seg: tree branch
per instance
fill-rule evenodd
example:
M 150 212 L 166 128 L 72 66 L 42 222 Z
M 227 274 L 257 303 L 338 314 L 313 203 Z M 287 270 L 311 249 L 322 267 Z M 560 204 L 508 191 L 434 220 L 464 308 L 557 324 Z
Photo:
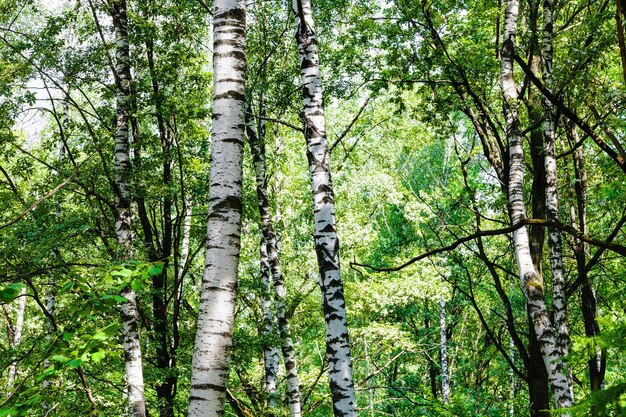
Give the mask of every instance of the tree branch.
M 626 160 L 614 150 L 595 132 L 593 128 L 578 116 L 574 111 L 564 104 L 562 100 L 549 91 L 527 65 L 520 56 L 515 55 L 514 59 L 531 81 L 549 101 L 553 103 L 558 110 L 581 129 L 585 133 L 590 136 L 600 149 L 602 149 L 619 167 L 626 175 Z
M 0 230 L 8 227 L 16 223 L 26 216 L 32 211 L 36 209 L 39 205 L 50 198 L 59 191 L 70 183 L 74 177 L 78 173 L 78 169 L 64 181 L 60 184 L 55 187 L 51 190 L 43 197 L 37 201 L 32 205 L 28 208 L 20 213 L 17 217 L 10 221 L 0 226 Z M 88 157 L 83 163 L 90 158 Z
M 621 255 L 626 256 L 626 246 L 600 240 L 587 235 L 572 227 L 559 222 L 555 222 L 538 219 L 524 219 L 515 225 L 500 229 L 486 230 L 480 230 L 473 234 L 460 238 L 451 244 L 446 246 L 427 251 L 411 259 L 400 265 L 393 267 L 381 268 L 366 264 L 351 262 L 349 267 L 356 269 L 355 267 L 363 267 L 375 272 L 393 272 L 401 270 L 423 259 L 433 255 L 454 250 L 460 245 L 481 237 L 507 234 L 527 225 L 532 225 L 544 227 L 550 227 L 567 233 L 582 241 L 598 247 L 610 250 Z
M 361 115 L 369 103 L 370 101 L 370 97 L 367 97 L 366 99 L 356 114 L 348 125 L 337 137 L 335 141 L 329 148 L 329 152 L 332 153 L 333 149 L 342 141 L 349 132 Z

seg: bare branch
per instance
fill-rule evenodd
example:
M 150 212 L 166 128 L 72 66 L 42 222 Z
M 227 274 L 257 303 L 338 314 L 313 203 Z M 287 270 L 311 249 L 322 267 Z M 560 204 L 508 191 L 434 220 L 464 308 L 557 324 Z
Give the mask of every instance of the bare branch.
M 480 230 L 473 234 L 460 238 L 451 244 L 446 246 L 430 250 L 415 257 L 398 266 L 385 268 L 381 268 L 366 264 L 351 262 L 350 266 L 353 270 L 356 267 L 363 267 L 375 272 L 393 272 L 401 270 L 423 259 L 433 255 L 454 250 L 460 245 L 481 237 L 507 234 L 527 225 L 531 225 L 554 228 L 567 233 L 582 241 L 598 247 L 610 250 L 621 255 L 626 256 L 626 246 L 600 240 L 589 236 L 579 231 L 573 227 L 559 222 L 555 222 L 538 219 L 524 219 L 517 224 L 505 228 L 489 230 Z
M 10 221 L 0 226 L 0 230 L 8 227 L 16 223 L 22 219 L 35 209 L 42 203 L 50 198 L 59 191 L 70 183 L 79 171 L 80 166 L 86 162 L 91 156 L 87 157 L 67 179 L 55 187 L 51 190 L 43 197 L 37 201 L 32 205 L 28 208 L 20 213 L 17 217 Z
M 371 100 L 368 96 L 356 114 L 348 125 L 337 138 L 333 144 L 329 147 L 329 151 L 331 154 L 333 150 L 338 143 L 345 138 L 345 137 L 349 132 L 361 115 Z

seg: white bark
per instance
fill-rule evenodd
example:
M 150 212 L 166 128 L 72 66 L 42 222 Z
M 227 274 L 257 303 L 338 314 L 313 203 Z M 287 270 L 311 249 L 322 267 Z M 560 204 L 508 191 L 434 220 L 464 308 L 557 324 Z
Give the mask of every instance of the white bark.
M 180 255 L 178 277 L 178 281 L 181 282 L 183 277 L 184 271 L 186 266 L 190 251 L 190 242 L 191 222 L 192 218 L 193 206 L 191 201 L 187 201 L 185 204 L 185 220 L 183 228 L 183 233 L 181 245 L 181 251 Z M 179 294 L 182 295 L 182 287 Z M 181 298 L 179 295 L 179 299 Z
M 13 329 L 13 336 L 11 342 L 11 347 L 17 347 L 21 342 L 23 327 L 26 303 L 26 289 L 22 288 L 19 295 L 18 299 L 15 325 Z M 13 385 L 17 371 L 17 364 L 18 363 L 14 362 L 10 365 L 8 373 L 7 384 L 9 388 Z
M 272 311 L 271 286 L 271 270 L 268 252 L 266 236 L 262 236 L 260 242 L 260 267 L 262 290 L 263 328 L 262 335 L 264 339 L 263 347 L 264 359 L 265 381 L 264 385 L 267 400 L 268 416 L 271 417 L 276 415 L 277 398 L 277 380 L 279 364 L 279 354 L 278 347 L 272 342 L 275 332 L 275 319 Z
M 263 259 L 267 256 L 267 274 L 271 274 L 274 290 L 274 305 L 281 341 L 281 346 L 287 374 L 289 408 L 291 417 L 301 417 L 301 394 L 298 375 L 297 366 L 289 322 L 287 315 L 286 295 L 280 262 L 278 243 L 274 230 L 271 217 L 266 174 L 264 142 L 264 121 L 261 121 L 258 135 L 249 119 L 247 126 L 247 130 L 256 173 L 258 206 L 262 227 L 261 260 L 261 267 L 264 287 L 270 283 L 265 283 L 265 267 Z M 266 367 L 266 375 L 274 369 L 273 353 L 270 348 L 266 353 L 265 361 Z M 267 323 L 271 325 L 271 310 L 265 307 Z M 269 395 L 269 381 L 266 381 L 266 389 Z M 273 331 L 270 326 L 265 331 Z
M 553 323 L 556 347 L 562 357 L 569 354 L 570 341 L 565 292 L 565 274 L 563 264 L 562 234 L 559 229 L 548 228 L 548 243 L 550 255 L 550 263 L 552 276 L 553 312 Z M 558 198 L 556 152 L 556 116 L 553 104 L 547 99 L 543 98 L 544 120 L 543 125 L 544 131 L 546 190 L 546 203 L 547 219 L 554 222 L 558 222 Z M 552 0 L 544 0 L 542 56 L 543 64 L 543 81 L 547 89 L 552 90 L 552 61 L 553 57 L 552 44 L 553 20 L 553 5 Z M 571 371 L 565 368 L 565 362 L 559 362 L 564 368 L 559 370 L 566 375 L 567 379 L 569 394 L 559 397 L 556 404 L 558 408 L 569 407 L 573 404 L 572 378 Z
M 177 280 L 178 284 L 176 301 L 180 310 L 184 294 L 184 286 L 183 279 L 190 252 L 190 237 L 193 206 L 191 201 L 187 201 L 185 204 L 185 220 L 183 228 L 183 234 L 182 238 Z
M 547 310 L 544 295 L 544 287 L 542 279 L 535 269 L 531 256 L 527 228 L 522 227 L 513 232 L 513 238 L 518 269 L 521 285 L 528 302 L 529 312 L 532 318 L 539 345 L 552 387 L 555 403 L 558 408 L 571 401 L 569 386 L 566 374 L 563 371 L 563 359 L 557 347 Z M 504 99 L 503 103 L 507 126 L 506 130 L 509 147 L 509 188 L 508 193 L 510 217 L 512 225 L 516 225 L 526 217 L 523 194 L 524 170 L 522 135 L 518 113 L 518 92 L 513 76 L 513 60 L 515 52 L 515 42 L 519 4 L 517 0 L 508 0 L 505 13 L 505 24 L 501 60 L 501 83 Z
M 192 366 L 189 417 L 216 417 L 224 415 L 224 402 L 229 366 L 229 355 L 231 347 L 240 245 L 241 219 L 241 193 L 244 128 L 245 48 L 246 35 L 245 16 L 245 2 L 241 0 L 215 0 L 213 4 L 213 44 L 214 70 L 213 125 L 212 125 L 209 213 L 207 232 L 208 237 Z
M 339 243 L 336 230 L 333 190 L 330 173 L 330 155 L 327 144 L 320 69 L 315 29 L 310 0 L 292 0 L 297 23 L 296 36 L 300 58 L 301 77 L 304 106 L 303 112 L 306 143 L 313 197 L 315 229 L 315 240 L 326 325 L 326 355 L 329 363 L 330 387 L 335 417 L 356 417 L 356 407 L 345 303 L 339 263 Z
M 257 204 L 262 223 L 260 245 L 260 274 L 263 293 L 262 294 L 264 351 L 265 388 L 267 401 L 268 417 L 276 416 L 277 396 L 277 380 L 280 361 L 278 346 L 272 340 L 276 332 L 277 327 L 272 309 L 272 296 L 271 267 L 268 248 L 270 236 L 271 220 L 268 200 L 264 158 L 265 120 L 260 118 L 258 133 L 252 133 L 254 129 L 251 118 L 246 123 L 256 174 Z M 263 102 L 261 104 L 261 115 L 265 114 Z
M 130 182 L 131 170 L 129 138 L 129 128 L 131 89 L 130 56 L 128 34 L 128 21 L 126 0 L 115 0 L 113 4 L 112 17 L 115 33 L 115 49 L 116 65 L 115 69 L 116 89 L 116 125 L 114 135 L 115 142 L 114 187 L 116 215 L 115 228 L 119 253 L 119 260 L 124 261 L 132 258 L 132 244 Z M 137 303 L 134 291 L 128 286 L 121 293 L 128 301 L 121 304 L 120 309 L 122 321 L 123 344 L 125 355 L 125 370 L 126 386 L 131 417 L 145 417 L 145 405 L 144 386 L 138 317 Z

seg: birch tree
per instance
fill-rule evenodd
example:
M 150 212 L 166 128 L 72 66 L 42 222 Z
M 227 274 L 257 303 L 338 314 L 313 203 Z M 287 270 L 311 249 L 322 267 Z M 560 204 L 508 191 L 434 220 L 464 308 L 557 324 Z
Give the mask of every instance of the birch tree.
M 213 3 L 213 71 L 214 76 L 213 121 L 211 136 L 211 157 L 207 244 L 192 365 L 189 417 L 222 416 L 224 412 L 224 402 L 229 366 L 229 354 L 231 348 L 240 246 L 241 216 L 242 149 L 244 140 L 244 118 L 246 67 L 245 51 L 246 41 L 245 4 L 243 0 L 218 0 Z
M 533 321 L 534 327 L 553 390 L 554 401 L 558 408 L 569 407 L 573 403 L 570 384 L 564 371 L 563 359 L 557 347 L 545 301 L 543 281 L 534 266 L 530 251 L 528 233 L 526 227 L 520 227 L 513 232 L 513 241 L 521 285 L 528 302 L 529 314 Z M 524 155 L 520 122 L 518 112 L 519 103 L 517 86 L 513 77 L 513 66 L 519 4 L 517 0 L 508 0 L 506 4 L 501 61 L 501 85 L 503 93 L 503 103 L 509 152 L 509 188 L 508 192 L 509 210 L 512 225 L 516 225 L 526 218 L 523 189 L 524 181 Z
M 555 334 L 556 347 L 562 357 L 569 355 L 569 328 L 567 316 L 567 308 L 565 290 L 565 273 L 563 265 L 563 257 L 562 236 L 559 229 L 548 228 L 548 243 L 550 255 L 550 267 L 552 275 L 553 315 L 553 323 Z M 544 119 L 543 123 L 545 151 L 546 199 L 546 211 L 548 221 L 559 222 L 558 209 L 558 198 L 556 152 L 556 132 L 557 122 L 554 106 L 550 100 L 544 97 L 543 102 Z M 553 34 L 553 0 L 543 0 L 543 30 L 542 49 L 543 79 L 546 88 L 551 90 L 553 82 L 552 78 L 553 48 L 552 42 Z M 563 370 L 567 377 L 569 390 L 572 390 L 571 371 Z M 573 393 L 569 392 L 569 398 L 573 400 Z
M 9 345 L 13 347 L 19 346 L 21 342 L 24 323 L 24 319 L 26 304 L 26 292 L 25 288 L 21 288 L 18 300 L 15 323 L 14 325 L 8 325 L 9 330 L 8 334 L 9 338 Z M 14 382 L 17 371 L 17 362 L 12 362 L 9 367 L 7 381 L 8 388 L 11 388 Z M 9 312 L 6 306 L 3 305 L 4 313 L 7 319 L 7 323 L 11 323 Z
M 315 244 L 319 269 L 326 328 L 326 354 L 329 365 L 330 387 L 335 417 L 356 417 L 356 405 L 343 285 L 340 272 L 339 245 L 336 227 L 333 186 L 330 173 L 330 154 L 327 143 L 319 58 L 314 22 L 310 0 L 293 0 L 293 7 L 296 18 L 296 37 L 300 59 L 302 94 L 304 102 L 303 114 L 304 128 L 312 189 L 315 227 Z
M 297 364 L 289 321 L 287 315 L 286 294 L 280 261 L 277 238 L 274 231 L 270 208 L 266 172 L 264 139 L 265 135 L 265 121 L 260 119 L 258 131 L 255 131 L 252 121 L 248 119 L 247 126 L 247 134 L 255 167 L 258 208 L 261 220 L 262 233 L 261 246 L 261 272 L 264 289 L 269 287 L 269 277 L 265 278 L 262 274 L 270 274 L 273 284 L 274 308 L 279 330 L 281 348 L 287 374 L 287 388 L 290 417 L 301 417 L 301 395 Z M 267 378 L 279 366 L 272 361 L 278 361 L 278 357 L 274 355 L 273 350 L 266 348 L 265 352 L 266 382 L 266 388 L 271 385 L 271 381 L 275 376 Z M 264 313 L 270 319 L 269 314 L 264 307 Z M 264 283 L 267 278 L 268 284 Z M 266 261 L 262 260 L 266 256 Z
M 115 68 L 116 98 L 116 122 L 114 134 L 115 144 L 114 177 L 114 186 L 116 217 L 115 222 L 115 229 L 119 251 L 118 260 L 123 261 L 131 259 L 133 255 L 132 243 L 133 239 L 131 224 L 131 198 L 130 189 L 131 167 L 129 137 L 129 129 L 131 94 L 130 50 L 129 46 L 127 6 L 126 0 L 117 0 L 113 2 L 112 19 L 115 30 Z M 139 328 L 137 302 L 134 290 L 129 286 L 122 290 L 122 295 L 128 300 L 120 307 L 123 329 L 123 343 L 125 355 L 126 381 L 130 412 L 133 417 L 144 417 L 146 412 Z

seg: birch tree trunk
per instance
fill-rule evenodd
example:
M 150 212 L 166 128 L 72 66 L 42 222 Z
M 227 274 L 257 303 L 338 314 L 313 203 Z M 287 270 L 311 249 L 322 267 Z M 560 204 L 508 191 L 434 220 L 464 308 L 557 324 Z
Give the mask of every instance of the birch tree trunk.
M 129 135 L 129 128 L 131 93 L 130 53 L 128 35 L 128 21 L 126 0 L 115 0 L 113 4 L 112 19 L 115 30 L 115 52 L 116 62 L 115 66 L 116 94 L 116 123 L 114 135 L 115 142 L 114 185 L 116 215 L 115 228 L 119 251 L 118 257 L 121 262 L 132 258 L 132 244 L 130 182 L 131 170 Z M 128 397 L 131 417 L 144 417 L 146 413 L 139 328 L 137 304 L 135 293 L 130 287 L 126 287 L 121 293 L 128 301 L 122 304 L 120 308 L 123 328 L 123 344 L 125 355 L 125 372 Z
M 188 417 L 223 417 L 231 346 L 240 248 L 242 165 L 243 157 L 246 62 L 245 56 L 246 36 L 245 2 L 241 0 L 215 0 L 213 4 L 213 63 L 214 77 L 213 122 L 211 138 L 211 154 L 210 185 L 207 233 L 207 245 L 192 366 L 191 387 Z
M 277 396 L 277 379 L 280 359 L 278 348 L 272 341 L 276 328 L 275 319 L 272 310 L 272 299 L 271 264 L 269 256 L 269 246 L 271 221 L 267 191 L 267 184 L 264 159 L 265 119 L 259 119 L 258 134 L 254 130 L 251 118 L 247 115 L 246 127 L 255 169 L 256 179 L 257 205 L 261 220 L 260 261 L 260 273 L 263 292 L 262 298 L 263 312 L 263 335 L 265 339 L 264 346 L 265 391 L 267 398 L 268 417 L 276 416 Z M 265 116 L 263 100 L 261 100 L 260 111 L 261 117 Z
M 258 135 L 249 119 L 246 126 L 255 168 L 257 187 L 258 207 L 262 225 L 262 239 L 261 250 L 262 258 L 264 249 L 269 269 L 266 273 L 271 274 L 274 290 L 274 309 L 278 323 L 283 357 L 287 374 L 287 384 L 289 408 L 291 417 L 301 417 L 301 394 L 295 354 L 287 312 L 286 299 L 286 292 L 280 262 L 277 239 L 275 234 L 271 217 L 268 193 L 265 159 L 264 134 L 265 123 L 262 119 L 259 125 Z M 273 364 L 267 360 L 273 357 L 273 353 L 266 351 L 266 373 Z M 264 267 L 262 264 L 262 275 Z M 266 380 L 266 390 L 268 384 Z
M 280 235 L 272 228 L 268 247 L 272 272 L 272 276 L 275 294 L 275 310 L 278 322 L 281 341 L 281 350 L 283 355 L 286 372 L 289 408 L 291 417 L 301 417 L 302 413 L 301 396 L 301 390 L 295 351 L 287 311 L 286 290 L 279 255 L 280 248 L 279 244 L 280 240 Z M 275 173 L 275 181 L 276 189 L 280 190 L 283 179 L 281 170 Z M 280 210 L 280 206 L 277 206 L 273 224 L 280 224 L 282 221 L 282 214 Z M 279 154 L 282 147 L 281 139 L 277 134 L 276 141 L 276 154 Z
M 260 269 L 262 289 L 263 327 L 263 335 L 264 341 L 263 345 L 264 357 L 265 383 L 265 391 L 267 399 L 267 417 L 276 417 L 277 397 L 277 383 L 279 364 L 280 361 L 278 348 L 273 341 L 276 328 L 274 315 L 272 309 L 271 267 L 268 252 L 268 242 L 265 230 L 262 230 L 262 234 L 260 242 Z M 259 185 L 257 176 L 257 196 Z M 261 203 L 259 199 L 259 209 L 261 212 Z
M 339 244 L 336 228 L 333 191 L 330 173 L 330 155 L 327 143 L 318 50 L 310 0 L 293 0 L 293 8 L 296 15 L 296 37 L 300 59 L 302 90 L 304 105 L 303 114 L 305 135 L 312 188 L 315 226 L 315 241 L 326 326 L 326 354 L 329 365 L 330 387 L 335 417 L 356 417 L 356 405 L 343 286 L 340 273 Z
M 22 287 L 18 300 L 15 325 L 13 328 L 12 337 L 10 337 L 10 347 L 17 347 L 21 343 L 26 303 L 26 289 Z M 14 382 L 17 371 L 17 362 L 12 362 L 9 368 L 7 380 L 7 384 L 8 388 L 11 388 Z M 7 314 L 7 321 L 9 316 Z
M 557 408 L 572 406 L 572 401 L 570 385 L 564 370 L 562 356 L 557 348 L 555 339 L 545 303 L 543 281 L 534 266 L 530 251 L 528 233 L 526 227 L 522 227 L 513 232 L 513 238 L 518 269 L 521 285 L 528 302 L 528 308 L 553 390 L 553 396 Z M 510 217 L 512 225 L 516 225 L 526 217 L 523 192 L 524 174 L 524 165 L 522 135 L 518 113 L 519 102 L 517 86 L 513 77 L 513 61 L 515 53 L 515 42 L 519 4 L 517 0 L 508 0 L 506 5 L 501 64 L 501 84 L 503 92 L 503 107 L 506 120 L 506 131 L 509 144 L 509 188 L 508 193 Z
M 568 355 L 570 345 L 569 330 L 565 292 L 565 276 L 563 264 L 562 234 L 559 229 L 548 228 L 548 243 L 550 255 L 550 264 L 552 276 L 553 311 L 553 326 L 555 333 L 555 343 L 561 357 Z M 544 133 L 545 155 L 546 195 L 546 204 L 547 220 L 555 222 L 559 222 L 558 209 L 557 170 L 556 161 L 556 116 L 553 104 L 544 97 L 543 101 L 544 117 L 543 125 Z M 543 79 L 544 84 L 547 89 L 552 90 L 552 72 L 553 50 L 552 44 L 553 32 L 553 0 L 543 0 L 543 36 L 542 45 Z M 570 402 L 573 398 L 571 371 L 562 368 L 562 371 L 567 377 Z M 563 402 L 563 406 L 569 405 Z

